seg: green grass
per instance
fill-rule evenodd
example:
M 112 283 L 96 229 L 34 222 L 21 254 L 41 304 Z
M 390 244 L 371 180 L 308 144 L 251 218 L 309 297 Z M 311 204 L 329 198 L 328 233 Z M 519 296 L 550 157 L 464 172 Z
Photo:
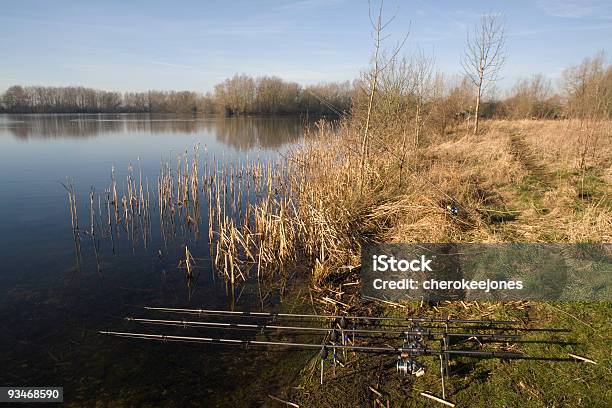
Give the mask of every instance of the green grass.
M 531 332 L 525 335 L 525 340 L 561 340 L 579 343 L 575 345 L 565 345 L 525 343 L 518 345 L 519 350 L 533 356 L 552 357 L 568 357 L 568 352 L 596 360 L 596 365 L 583 362 L 559 362 L 532 360 L 512 360 L 461 358 L 454 357 L 451 361 L 451 377 L 446 380 L 447 400 L 465 407 L 608 407 L 612 401 L 612 390 L 610 386 L 612 364 L 609 334 L 612 317 L 611 303 L 601 302 L 569 302 L 565 303 L 530 303 L 527 308 L 519 309 L 500 304 L 493 306 L 495 314 L 487 317 L 497 319 L 530 317 L 530 327 L 571 328 L 571 333 Z M 328 407 L 371 406 L 376 397 L 367 387 L 372 386 L 381 392 L 393 407 L 437 407 L 442 406 L 419 395 L 422 390 L 441 397 L 438 357 L 422 357 L 422 361 L 428 368 L 427 374 L 419 378 L 401 378 L 393 371 L 394 356 L 359 355 L 354 357 L 346 368 L 339 368 L 335 378 L 328 372 L 325 385 L 319 386 L 316 375 L 301 384 L 306 388 L 294 395 L 292 401 L 312 404 L 316 402 Z M 454 304 L 448 306 L 455 313 L 462 308 Z M 444 315 L 444 306 L 437 315 Z M 390 314 L 398 314 L 393 309 Z
M 541 214 L 546 214 L 549 210 L 543 206 L 542 197 L 544 193 L 550 189 L 547 185 L 534 174 L 529 174 L 522 178 L 517 187 L 518 198 L 523 204 L 534 205 Z
M 610 330 L 611 312 L 610 303 L 569 303 L 552 305 L 538 304 L 542 307 L 541 313 L 551 318 L 546 327 L 567 327 L 572 329 L 571 333 L 562 336 L 544 332 L 528 336 L 533 340 L 565 337 L 580 344 L 564 346 L 545 344 L 531 344 L 520 347 L 522 351 L 535 356 L 566 357 L 568 353 L 580 355 L 597 361 L 597 365 L 581 362 L 557 362 L 522 360 L 506 363 L 492 360 L 482 361 L 476 364 L 477 369 L 463 378 L 450 382 L 454 385 L 463 383 L 468 387 L 459 391 L 453 400 L 465 406 L 500 407 L 564 407 L 608 407 L 612 401 L 612 391 L 610 387 L 610 372 L 612 362 L 610 358 L 610 341 L 605 336 Z M 486 378 L 482 375 L 483 371 L 487 373 Z

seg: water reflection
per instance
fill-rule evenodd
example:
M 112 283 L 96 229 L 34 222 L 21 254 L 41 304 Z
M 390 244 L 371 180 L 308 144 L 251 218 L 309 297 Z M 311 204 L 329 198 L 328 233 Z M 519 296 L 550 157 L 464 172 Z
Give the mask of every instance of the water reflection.
M 302 137 L 304 122 L 298 117 L 235 117 L 229 118 L 218 116 L 197 117 L 187 116 L 138 114 L 85 114 L 81 115 L 0 115 L 0 130 L 5 130 L 20 140 L 60 139 L 67 138 L 81 139 L 98 137 L 105 134 L 134 133 L 145 133 L 168 134 L 175 133 L 190 134 L 207 133 L 220 142 L 237 150 L 246 150 L 255 148 L 274 149 L 296 142 Z
M 238 150 L 247 150 L 255 147 L 270 148 L 277 148 L 287 144 L 295 143 L 302 135 L 303 123 L 295 118 L 277 118 L 273 120 L 269 118 L 248 118 L 232 118 L 215 122 L 210 122 L 204 125 L 208 131 L 215 134 L 217 140 L 222 143 Z
M 113 341 L 95 334 L 100 329 L 121 329 L 125 323 L 121 318 L 142 311 L 142 305 L 186 306 L 195 305 L 221 309 L 238 308 L 249 310 L 277 307 L 282 295 L 299 304 L 302 287 L 292 292 L 281 282 L 253 282 L 235 290 L 210 271 L 212 261 L 207 224 L 209 209 L 202 187 L 198 187 L 202 209 L 179 206 L 176 194 L 178 181 L 177 156 L 199 144 L 202 150 L 198 181 L 210 180 L 213 171 L 225 169 L 234 177 L 235 192 L 241 183 L 254 183 L 252 177 L 239 177 L 245 159 L 271 160 L 292 143 L 299 142 L 303 132 L 300 118 L 241 118 L 135 115 L 89 115 L 0 115 L 0 199 L 4 207 L 1 215 L 0 254 L 3 264 L 0 273 L 0 354 L 3 358 L 0 380 L 3 385 L 63 384 L 69 405 L 87 406 L 99 401 L 103 405 L 186 405 L 191 401 L 207 401 L 210 406 L 261 406 L 268 393 L 290 381 L 288 377 L 259 376 L 260 371 L 278 367 L 278 355 L 258 357 L 258 365 L 245 366 L 241 358 L 247 355 L 204 347 L 168 347 Z M 169 162 L 170 185 L 175 193 L 168 217 L 160 218 L 157 198 L 160 158 Z M 228 190 L 228 213 L 247 202 L 246 191 L 234 201 Z M 235 394 L 244 397 L 240 404 L 228 397 Z M 117 214 L 111 203 L 120 203 L 121 214 Z M 253 156 L 249 149 L 268 149 Z M 158 398 L 160 389 L 167 389 L 169 394 Z M 149 215 L 149 201 L 157 211 Z M 291 354 L 296 360 L 311 357 Z

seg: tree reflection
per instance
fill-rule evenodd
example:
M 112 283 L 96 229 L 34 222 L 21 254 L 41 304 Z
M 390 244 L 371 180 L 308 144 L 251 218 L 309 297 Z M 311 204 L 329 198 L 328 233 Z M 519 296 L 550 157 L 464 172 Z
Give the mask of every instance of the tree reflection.
M 225 119 L 207 124 L 206 129 L 214 134 L 219 142 L 232 147 L 238 150 L 246 150 L 259 147 L 266 149 L 272 149 L 281 147 L 286 144 L 291 144 L 296 142 L 302 137 L 304 124 L 299 120 L 294 117 L 235 117 Z
M 6 130 L 19 140 L 57 139 L 70 138 L 78 139 L 93 138 L 114 133 L 188 134 L 207 133 L 223 144 L 238 150 L 246 150 L 255 148 L 274 149 L 297 142 L 303 135 L 304 121 L 294 116 L 262 117 L 240 117 L 204 116 L 206 117 L 168 115 L 135 114 L 29 115 L 21 115 L 7 114 L 0 118 L 0 130 Z

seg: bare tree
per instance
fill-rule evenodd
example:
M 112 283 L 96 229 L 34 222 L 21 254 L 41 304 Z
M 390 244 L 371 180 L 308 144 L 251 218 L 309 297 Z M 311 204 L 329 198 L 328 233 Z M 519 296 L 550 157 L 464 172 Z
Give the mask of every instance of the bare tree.
M 462 66 L 466 74 L 476 87 L 477 92 L 473 133 L 476 134 L 478 130 L 481 99 L 484 88 L 488 82 L 496 81 L 505 61 L 505 26 L 503 21 L 499 14 L 490 13 L 483 14 L 471 33 L 468 31 L 466 50 L 461 60 Z
M 433 57 L 428 57 L 419 49 L 411 61 L 411 80 L 412 84 L 415 109 L 414 128 L 415 133 L 414 138 L 414 143 L 415 147 L 419 148 L 421 130 L 427 117 L 424 111 L 426 103 L 431 98 L 435 85 L 433 79 L 434 62 Z
M 369 3 L 369 13 L 370 21 L 373 31 L 374 42 L 373 65 L 369 74 L 369 80 L 368 101 L 364 131 L 361 146 L 361 186 L 363 186 L 363 176 L 370 143 L 369 137 L 370 123 L 375 93 L 376 95 L 379 78 L 381 74 L 389 65 L 395 61 L 407 38 L 408 34 L 391 50 L 391 54 L 389 58 L 382 58 L 382 42 L 389 37 L 384 34 L 385 29 L 389 26 L 396 17 L 397 13 L 387 20 L 383 22 L 383 10 L 384 0 L 381 0 L 376 18 L 373 19 L 371 3 Z

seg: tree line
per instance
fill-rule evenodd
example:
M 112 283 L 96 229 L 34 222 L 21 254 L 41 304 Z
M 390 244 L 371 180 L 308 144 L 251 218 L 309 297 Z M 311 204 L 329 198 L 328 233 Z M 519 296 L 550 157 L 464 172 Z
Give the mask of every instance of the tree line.
M 304 113 L 321 114 L 334 114 L 338 115 L 349 111 L 353 91 L 350 82 L 320 84 L 303 87 L 295 82 L 287 82 L 277 77 L 263 77 L 255 78 L 245 75 L 236 75 L 215 86 L 214 91 L 206 96 L 211 105 L 209 110 L 223 112 L 230 115 L 235 114 L 261 113 L 269 114 Z
M 592 119 L 601 120 L 612 119 L 612 66 L 602 51 L 593 56 L 584 58 L 582 62 L 564 69 L 557 83 L 541 74 L 519 78 L 512 87 L 503 92 L 491 87 L 482 97 L 479 109 L 479 118 L 492 119 Z M 380 74 L 377 93 L 379 114 L 389 117 L 386 111 L 392 108 L 396 110 L 395 115 L 408 115 L 413 122 L 427 121 L 431 126 L 443 129 L 456 122 L 474 118 L 478 96 L 478 88 L 469 76 L 449 77 L 435 71 L 433 59 L 418 52 L 413 56 L 390 62 L 386 71 Z M 352 111 L 357 115 L 366 108 L 367 89 L 370 79 L 367 72 L 355 88 Z
M 375 135 L 397 135 L 400 151 L 407 151 L 412 147 L 425 145 L 452 132 L 460 125 L 474 132 L 478 91 L 478 82 L 467 76 L 447 76 L 437 71 L 433 58 L 417 50 L 412 56 L 382 59 L 379 63 L 385 70 L 376 69 L 376 64 L 353 84 L 354 91 L 351 112 L 351 125 L 360 136 L 364 158 L 369 153 L 384 152 L 388 147 L 388 140 Z M 530 119 L 574 119 L 596 121 L 612 119 L 612 66 L 606 59 L 604 53 L 598 53 L 564 70 L 557 84 L 540 74 L 518 79 L 511 88 L 503 92 L 491 87 L 482 92 L 478 115 L 482 119 L 508 119 L 513 120 Z
M 236 75 L 215 86 L 213 91 L 203 94 L 191 91 L 170 91 L 122 92 L 106 91 L 77 86 L 59 87 L 31 86 L 13 85 L 0 95 L 0 111 L 12 113 L 130 113 L 134 112 L 155 113 L 220 113 L 229 115 L 248 114 L 292 114 L 339 115 L 348 111 L 351 104 L 352 88 L 349 82 L 323 84 L 304 86 L 275 77 L 263 77 L 255 78 L 244 75 Z
M 255 114 L 289 114 L 340 115 L 346 113 L 360 115 L 370 96 L 376 99 L 377 111 L 371 113 L 406 121 L 416 124 L 417 133 L 425 121 L 439 129 L 445 129 L 451 124 L 474 116 L 478 96 L 473 77 L 448 78 L 434 70 L 433 59 L 418 52 L 413 56 L 389 61 L 385 70 L 380 72 L 375 95 L 370 95 L 368 84 L 372 79 L 366 75 L 352 82 L 338 82 L 304 86 L 275 77 L 253 77 L 237 74 L 216 85 L 213 90 L 204 94 L 191 91 L 114 92 L 81 87 L 12 86 L 0 95 L 0 111 L 11 113 L 216 113 L 230 115 Z M 558 87 L 541 74 L 519 79 L 514 86 L 502 95 L 484 97 L 478 108 L 480 117 L 504 119 L 612 118 L 612 68 L 602 52 L 564 70 Z M 386 114 L 394 110 L 394 116 Z
M 517 80 L 513 88 L 508 91 L 505 98 L 489 98 L 482 116 L 492 118 L 523 119 L 553 119 L 562 118 L 595 119 L 612 119 L 612 65 L 607 61 L 602 51 L 593 56 L 585 58 L 581 63 L 570 67 L 563 71 L 558 86 L 554 86 L 551 80 L 539 74 Z
M 122 93 L 75 86 L 61 87 L 29 86 L 10 86 L 0 98 L 2 111 L 13 113 L 106 113 L 129 112 L 190 112 L 196 110 L 199 102 L 199 97 L 195 92 L 187 91 L 164 91 L 128 92 Z

